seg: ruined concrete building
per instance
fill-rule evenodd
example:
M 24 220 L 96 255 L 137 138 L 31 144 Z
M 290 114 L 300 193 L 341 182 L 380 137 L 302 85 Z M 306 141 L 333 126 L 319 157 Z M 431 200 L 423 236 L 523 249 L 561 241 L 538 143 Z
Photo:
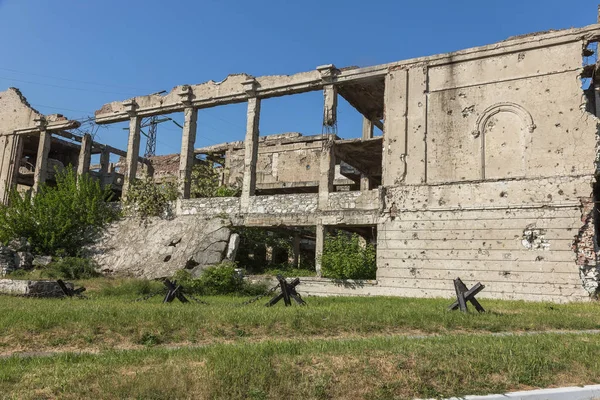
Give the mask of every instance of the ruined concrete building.
M 316 294 L 392 295 L 421 297 L 450 296 L 453 292 L 452 279 L 458 276 L 469 282 L 481 281 L 487 286 L 482 295 L 495 298 L 564 301 L 584 300 L 597 294 L 600 282 L 597 255 L 596 175 L 598 158 L 598 116 L 600 112 L 600 81 L 593 57 L 600 34 L 600 24 L 582 28 L 540 33 L 512 38 L 492 45 L 363 68 L 337 68 L 331 64 L 290 76 L 266 76 L 232 75 L 223 81 L 179 86 L 164 95 L 156 94 L 105 104 L 95 113 L 98 125 L 129 120 L 129 138 L 122 187 L 124 197 L 138 170 L 141 118 L 181 111 L 185 115 L 177 177 L 180 196 L 176 218 L 166 231 L 161 225 L 143 233 L 131 226 L 115 228 L 113 243 L 126 241 L 131 249 L 127 266 L 123 252 L 103 259 L 107 271 L 140 270 L 142 264 L 154 261 L 166 265 L 158 275 L 204 263 L 193 254 L 200 247 L 221 254 L 228 245 L 227 226 L 276 227 L 310 227 L 315 230 L 317 272 L 325 234 L 331 227 L 368 232 L 377 245 L 377 280 L 342 284 L 319 278 L 305 279 L 303 291 Z M 291 95 L 311 91 L 324 92 L 323 122 L 325 132 L 336 124 L 338 94 L 363 115 L 362 139 L 342 140 L 335 135 L 259 137 L 261 99 Z M 70 122 L 42 118 L 29 108 L 27 118 L 10 118 L 14 101 L 23 103 L 15 90 L 3 93 L 0 108 L 0 170 L 3 189 L 19 177 L 15 169 L 22 157 L 17 137 L 40 137 L 34 174 L 47 162 L 45 141 Z M 247 103 L 246 140 L 194 150 L 198 110 L 232 103 Z M 197 154 L 224 156 L 227 164 L 222 176 L 223 182 L 241 184 L 241 197 L 190 199 L 190 175 Z M 190 247 L 189 242 L 209 232 L 219 232 L 217 239 Z M 383 136 L 373 136 L 373 125 L 383 130 Z
M 110 161 L 110 154 L 126 156 L 126 152 L 105 144 L 95 142 L 89 134 L 78 135 L 71 131 L 80 127 L 81 121 L 71 120 L 59 114 L 43 115 L 33 108 L 19 90 L 14 87 L 0 93 L 0 203 L 7 203 L 10 188 L 16 187 L 23 191 L 31 188 L 35 191 L 41 183 L 54 180 L 54 174 L 69 166 L 76 168 L 79 174 L 86 172 L 101 179 L 103 184 L 111 186 L 119 195 L 123 182 L 123 176 Z M 93 154 L 100 154 L 100 165 L 94 166 L 90 164 Z M 145 165 L 149 165 L 149 161 L 139 157 L 139 161 Z

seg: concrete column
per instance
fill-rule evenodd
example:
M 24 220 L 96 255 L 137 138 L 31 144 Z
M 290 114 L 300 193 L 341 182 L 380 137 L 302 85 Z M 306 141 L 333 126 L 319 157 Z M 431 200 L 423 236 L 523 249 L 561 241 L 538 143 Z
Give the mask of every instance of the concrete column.
M 144 163 L 143 166 L 143 171 L 146 177 L 149 178 L 153 178 L 154 176 L 154 168 L 152 164 L 148 163 Z
M 335 127 L 337 120 L 337 90 L 334 85 L 330 84 L 331 85 L 325 85 L 323 89 L 324 93 L 324 106 L 323 125 L 329 127 Z
M 428 105 L 427 90 L 427 71 L 421 67 L 415 67 L 408 70 L 408 85 L 407 90 L 409 94 L 407 98 L 406 123 L 407 144 L 406 153 L 407 151 L 406 160 L 407 165 L 405 183 L 410 184 L 424 184 L 427 180 L 427 155 L 426 151 L 427 109 Z
M 408 74 L 406 70 L 393 70 L 386 75 L 385 84 L 384 106 L 385 120 L 384 118 L 382 181 L 382 186 L 391 186 L 403 184 L 407 173 L 406 155 L 407 151 L 407 97 L 408 93 L 407 88 Z
M 223 180 L 222 184 L 226 186 L 228 186 L 232 183 L 230 182 L 231 170 L 231 156 L 233 152 L 233 147 L 234 146 L 230 145 L 229 146 L 225 153 L 224 167 L 223 176 Z
M 126 160 L 126 171 L 122 188 L 122 198 L 125 199 L 130 186 L 134 181 L 136 177 L 140 143 L 140 133 L 141 117 L 135 115 L 130 116 L 129 131 L 129 136 Z
M 329 193 L 333 192 L 334 190 L 335 166 L 336 164 L 333 139 L 324 143 L 321 152 L 320 165 L 320 177 L 319 186 L 318 205 L 320 210 L 326 210 L 328 206 Z
M 365 117 L 363 117 L 362 134 L 362 140 L 373 138 L 373 125 L 372 121 Z M 360 188 L 361 191 L 367 191 L 371 189 L 371 180 L 367 175 L 363 174 L 361 175 Z
M 105 185 L 108 180 L 107 178 L 109 174 L 110 162 L 110 151 L 105 148 L 103 148 L 100 155 L 100 179 L 101 185 Z
M 246 211 L 249 207 L 250 197 L 255 194 L 256 182 L 256 168 L 258 152 L 259 127 L 260 109 L 261 99 L 254 97 L 248 98 L 247 127 L 245 139 L 244 168 L 244 172 L 241 199 L 241 206 L 242 212 Z
M 48 157 L 50 149 L 51 143 L 51 135 L 45 128 L 45 126 L 41 126 L 40 128 L 38 149 L 34 174 L 33 192 L 37 193 L 41 184 L 45 182 L 47 177 Z
M 179 174 L 178 187 L 179 195 L 184 199 L 188 199 L 190 195 L 192 168 L 194 164 L 194 146 L 196 138 L 197 122 L 197 118 L 198 110 L 192 107 L 186 107 L 184 111 L 184 123 L 180 159 Z
M 322 268 L 321 258 L 323 254 L 324 244 L 325 239 L 327 231 L 327 227 L 322 224 L 316 224 L 316 236 L 315 259 L 315 266 L 317 274 L 320 277 L 322 274 L 321 270 Z
M 10 192 L 15 185 L 22 156 L 22 152 L 23 142 L 21 136 L 14 134 L 7 134 L 5 135 L 0 135 L 0 204 L 7 204 L 9 200 L 9 196 Z
M 600 84 L 596 84 L 594 85 L 595 105 L 595 112 L 597 117 L 599 117 L 600 115 Z
M 292 265 L 296 268 L 300 268 L 300 245 L 301 239 L 299 234 L 295 234 L 293 240 L 293 261 Z
M 101 176 L 103 176 L 107 175 L 109 171 L 110 159 L 110 151 L 105 148 L 101 150 L 100 159 L 100 172 Z
M 367 118 L 363 116 L 362 135 L 362 139 L 369 139 L 374 137 L 374 131 L 373 122 Z
M 81 146 L 77 166 L 77 174 L 80 175 L 89 172 L 90 163 L 91 159 L 92 141 L 92 137 L 88 134 L 84 134 L 82 138 Z
M 324 102 L 323 123 L 323 128 L 332 128 L 336 126 L 337 118 L 337 89 L 333 84 L 334 79 L 339 71 L 335 68 L 336 67 L 332 64 L 318 66 L 316 69 L 319 71 L 323 85 Z

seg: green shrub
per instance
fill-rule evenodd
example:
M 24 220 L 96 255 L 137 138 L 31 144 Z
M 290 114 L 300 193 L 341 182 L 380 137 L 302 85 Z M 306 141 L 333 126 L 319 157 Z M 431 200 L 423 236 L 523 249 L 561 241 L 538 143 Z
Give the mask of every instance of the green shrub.
M 325 240 L 323 254 L 321 258 L 322 270 L 322 276 L 335 279 L 375 279 L 376 273 L 376 249 L 371 243 L 361 244 L 360 237 L 356 234 L 349 235 L 339 230 L 336 235 L 327 235 Z
M 201 282 L 206 294 L 210 295 L 214 295 L 234 293 L 241 291 L 243 287 L 243 280 L 236 272 L 237 265 L 235 263 L 227 262 L 220 263 L 221 264 L 205 268 L 199 279 Z
M 144 219 L 151 217 L 162 217 L 170 215 L 172 202 L 176 200 L 178 196 L 177 185 L 173 182 L 156 183 L 152 177 L 145 177 L 147 178 L 135 180 L 129 189 L 126 200 L 123 203 L 126 212 L 130 215 L 134 215 Z
M 232 262 L 224 262 L 214 266 L 207 267 L 198 278 L 192 278 L 190 273 L 186 270 L 177 271 L 173 278 L 184 287 L 186 291 L 203 295 L 222 295 L 227 294 L 250 295 L 257 295 L 266 292 L 266 285 L 260 284 L 252 284 L 244 281 L 235 270 L 238 266 Z
M 79 256 L 83 247 L 94 242 L 106 224 L 118 218 L 119 211 L 108 202 L 112 194 L 109 188 L 102 188 L 99 181 L 86 174 L 78 177 L 71 167 L 56 174 L 56 186 L 42 184 L 34 197 L 30 191 L 22 195 L 14 189 L 10 194 L 9 205 L 0 205 L 0 242 L 6 243 L 23 238 L 27 239 L 35 253 L 55 256 Z
M 190 194 L 193 198 L 216 197 L 232 197 L 239 196 L 240 192 L 239 188 L 237 188 L 221 185 L 220 180 L 220 171 L 215 166 L 215 162 L 207 160 L 200 160 L 192 169 Z M 224 159 L 222 159 L 218 164 L 224 164 Z
M 87 279 L 100 276 L 96 269 L 97 265 L 93 260 L 87 258 L 69 257 L 65 257 L 52 262 L 48 265 L 44 271 L 44 274 L 51 278 L 58 278 L 75 280 L 82 279 Z

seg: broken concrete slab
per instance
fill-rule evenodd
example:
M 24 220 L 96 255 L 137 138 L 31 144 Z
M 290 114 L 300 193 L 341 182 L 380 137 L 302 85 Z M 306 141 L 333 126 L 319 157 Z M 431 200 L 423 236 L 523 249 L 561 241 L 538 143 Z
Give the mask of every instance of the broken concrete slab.
M 128 219 L 116 222 L 107 230 L 102 239 L 92 250 L 101 271 L 106 274 L 137 277 L 151 279 L 170 277 L 180 269 L 189 269 L 198 272 L 207 266 L 220 263 L 223 259 L 230 239 L 230 231 L 227 220 L 221 218 L 198 216 L 187 216 L 167 220 L 156 218 L 149 219 L 146 226 L 142 226 L 139 219 Z
M 36 281 L 26 280 L 0 279 L 0 293 L 33 297 L 63 297 L 64 293 L 56 281 L 48 280 L 40 280 Z M 74 285 L 66 281 L 65 284 L 68 288 L 73 289 Z

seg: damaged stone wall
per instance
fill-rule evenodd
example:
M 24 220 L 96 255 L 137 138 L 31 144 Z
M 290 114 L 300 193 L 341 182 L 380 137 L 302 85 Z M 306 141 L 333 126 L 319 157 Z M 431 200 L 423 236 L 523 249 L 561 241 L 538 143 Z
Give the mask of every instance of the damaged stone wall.
M 598 265 L 597 245 L 595 236 L 597 228 L 597 210 L 594 203 L 594 198 L 581 198 L 582 208 L 581 221 L 582 225 L 573 243 L 573 249 L 576 254 L 576 262 L 579 267 L 579 272 L 584 289 L 593 297 L 597 299 L 600 288 L 600 272 Z
M 113 224 L 105 233 L 101 241 L 93 248 L 94 258 L 98 263 L 102 272 L 109 275 L 130 276 L 151 279 L 171 276 L 180 269 L 188 269 L 196 276 L 204 267 L 221 262 L 226 255 L 230 238 L 230 224 L 228 218 L 192 215 L 173 218 L 172 220 L 153 218 L 143 222 L 138 219 L 126 219 Z
M 16 184 L 16 178 L 18 173 L 20 158 L 23 144 L 22 136 L 13 134 L 16 130 L 37 125 L 36 120 L 43 116 L 38 111 L 32 108 L 18 89 L 9 87 L 8 91 L 0 92 L 0 204 L 7 200 L 10 185 Z
M 257 161 L 257 169 L 256 173 L 257 185 L 258 189 L 278 188 L 286 184 L 301 185 L 302 183 L 316 185 L 319 179 L 319 162 L 323 138 L 319 135 L 310 141 L 296 138 L 297 142 L 271 144 L 273 140 L 260 143 Z M 244 149 L 229 152 L 230 159 L 230 173 L 228 177 L 228 184 L 233 185 L 242 179 L 243 169 Z
M 480 49 L 479 57 L 451 58 L 445 63 L 391 69 L 386 81 L 386 112 L 384 146 L 385 214 L 378 227 L 378 281 L 381 288 L 394 289 L 406 296 L 450 296 L 453 292 L 452 279 L 458 276 L 471 283 L 480 281 L 487 286 L 482 296 L 507 299 L 570 301 L 588 298 L 598 287 L 592 206 L 589 201 L 594 180 L 597 132 L 595 116 L 586 112 L 581 84 L 583 37 L 543 40 L 533 35 L 524 40 L 503 43 L 497 47 Z
M 361 210 L 377 210 L 379 207 L 379 202 L 380 190 L 369 190 L 367 191 L 355 191 L 339 192 L 329 193 L 328 209 L 333 210 L 355 210 L 353 209 Z

